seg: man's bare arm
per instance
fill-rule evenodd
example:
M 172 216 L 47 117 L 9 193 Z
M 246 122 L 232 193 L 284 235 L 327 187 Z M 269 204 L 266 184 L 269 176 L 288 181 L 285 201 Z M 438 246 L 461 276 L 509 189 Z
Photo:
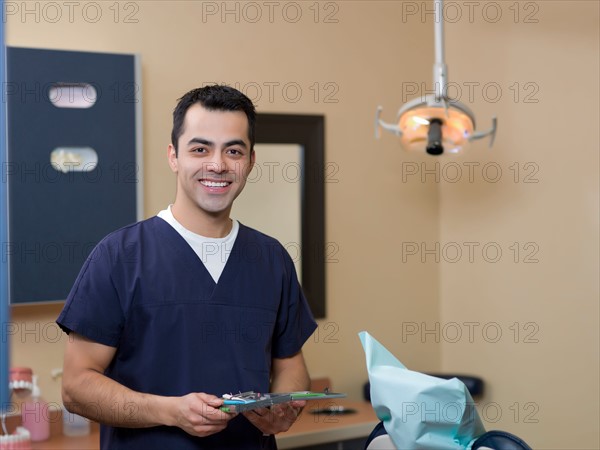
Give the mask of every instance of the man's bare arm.
M 310 388 L 310 378 L 302 352 L 301 351 L 296 354 L 287 358 L 274 358 L 272 362 L 272 371 L 271 392 L 291 392 L 307 390 Z
M 191 393 L 182 397 L 167 397 L 137 392 L 130 389 L 105 376 L 104 372 L 112 360 L 116 352 L 115 348 L 94 342 L 80 335 L 71 333 L 67 342 L 64 361 L 62 391 L 63 402 L 68 410 L 104 424 L 113 426 L 135 428 L 151 427 L 160 425 L 177 426 L 192 435 L 206 436 L 223 430 L 233 415 L 224 413 L 219 410 L 222 400 L 215 396 L 203 393 Z

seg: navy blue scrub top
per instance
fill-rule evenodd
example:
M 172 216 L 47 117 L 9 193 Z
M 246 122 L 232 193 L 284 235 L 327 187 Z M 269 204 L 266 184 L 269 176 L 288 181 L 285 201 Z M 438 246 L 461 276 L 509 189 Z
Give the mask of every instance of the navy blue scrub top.
M 246 391 L 269 392 L 271 360 L 294 355 L 315 330 L 316 325 L 300 287 L 292 260 L 287 252 L 276 240 L 241 224 L 236 240 L 218 283 L 214 281 L 197 255 L 180 234 L 161 218 L 154 217 L 113 232 L 99 243 L 83 266 L 57 322 L 67 332 L 73 331 L 97 342 L 117 348 L 115 357 L 105 372 L 107 376 L 136 391 L 167 396 L 180 396 L 193 392 L 206 392 L 217 396 Z M 275 448 L 274 437 L 266 437 L 240 414 L 221 432 L 205 438 L 193 437 L 177 427 L 129 428 L 101 426 L 101 448 L 106 449 L 189 449 L 222 448 L 244 449 Z

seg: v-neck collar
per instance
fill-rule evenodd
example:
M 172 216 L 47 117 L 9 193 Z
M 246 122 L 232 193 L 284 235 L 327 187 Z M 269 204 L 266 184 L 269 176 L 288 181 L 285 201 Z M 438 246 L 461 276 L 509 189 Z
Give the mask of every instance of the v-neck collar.
M 162 218 L 156 216 L 159 231 L 172 245 L 169 246 L 179 257 L 184 266 L 192 272 L 191 276 L 196 278 L 200 274 L 207 287 L 212 288 L 209 298 L 217 296 L 219 286 L 227 286 L 234 282 L 239 273 L 239 264 L 242 259 L 238 256 L 240 249 L 243 245 L 242 241 L 246 238 L 246 227 L 238 221 L 239 226 L 238 233 L 228 258 L 217 283 L 213 278 L 199 256 L 180 233 Z

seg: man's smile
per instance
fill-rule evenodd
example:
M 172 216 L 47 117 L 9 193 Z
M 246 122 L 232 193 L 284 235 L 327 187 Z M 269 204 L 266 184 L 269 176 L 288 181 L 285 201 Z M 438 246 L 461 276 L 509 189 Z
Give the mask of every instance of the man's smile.
M 232 182 L 224 181 L 216 181 L 201 179 L 200 182 L 203 185 L 207 187 L 220 188 L 229 186 Z

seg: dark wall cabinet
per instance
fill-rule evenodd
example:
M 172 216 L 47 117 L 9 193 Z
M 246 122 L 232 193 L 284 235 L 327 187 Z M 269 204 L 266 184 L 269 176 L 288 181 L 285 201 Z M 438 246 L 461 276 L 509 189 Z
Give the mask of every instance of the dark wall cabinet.
M 66 298 L 83 263 L 96 243 L 113 230 L 136 221 L 141 215 L 141 191 L 140 92 L 138 64 L 135 55 L 110 54 L 19 48 L 7 48 L 7 80 L 4 94 L 7 107 L 8 137 L 8 161 L 3 171 L 4 181 L 8 183 L 9 195 L 8 215 L 9 239 L 3 250 L 4 257 L 8 258 L 10 271 L 10 300 L 12 304 L 60 301 Z

